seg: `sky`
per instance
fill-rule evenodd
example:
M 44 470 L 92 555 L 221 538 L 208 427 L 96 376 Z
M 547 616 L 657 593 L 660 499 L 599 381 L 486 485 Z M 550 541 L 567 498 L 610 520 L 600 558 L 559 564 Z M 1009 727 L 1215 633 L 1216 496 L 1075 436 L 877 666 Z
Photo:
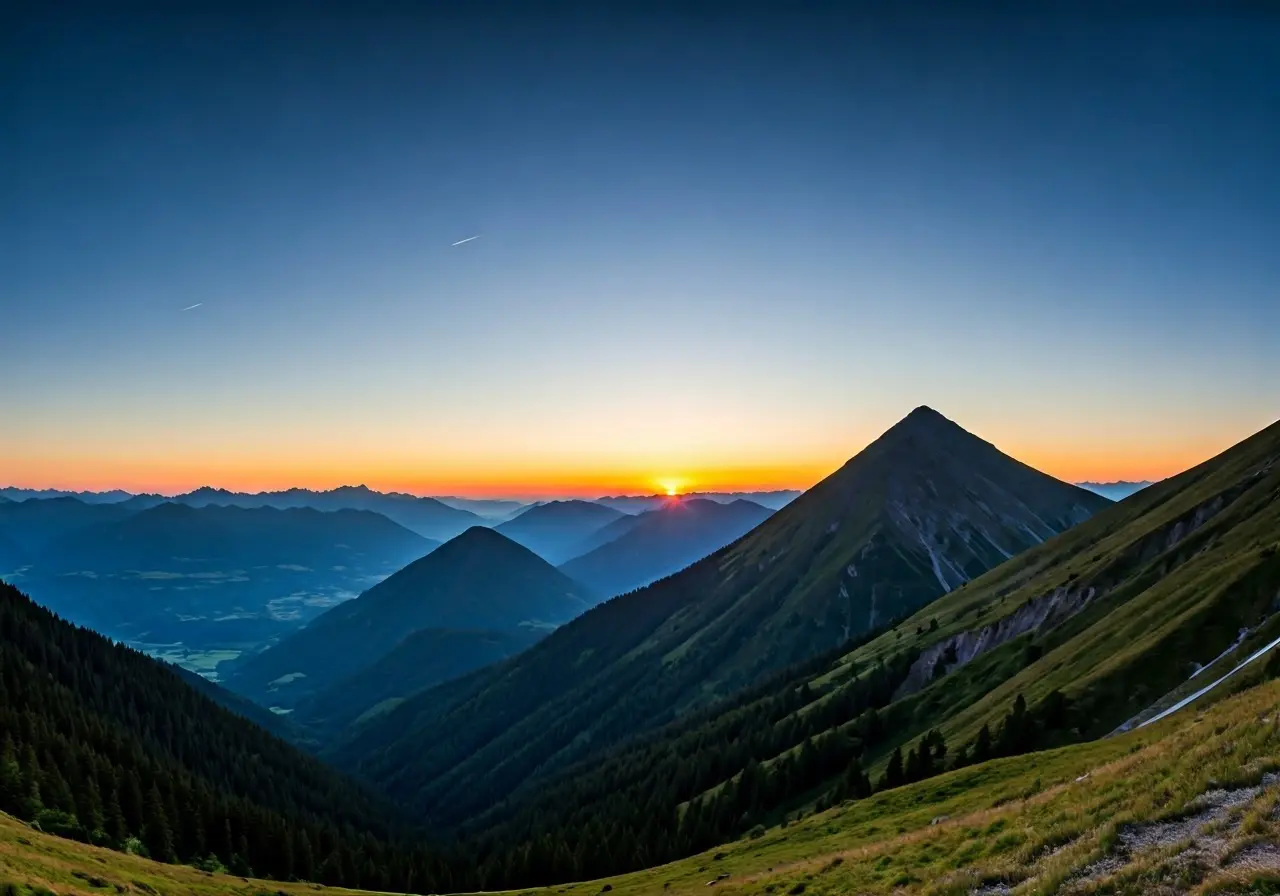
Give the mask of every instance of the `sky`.
M 206 484 L 250 490 L 352 483 L 424 493 L 531 496 L 655 491 L 662 482 L 700 490 L 805 487 L 836 468 L 913 408 L 925 403 L 1022 460 L 1067 480 L 1160 479 L 1207 458 L 1280 417 L 1280 17 L 1255 13 L 1053 15 L 950 4 L 938 7 L 803 3 L 480 3 L 21 5 L 0 30 L 0 480 L 9 485 L 175 492 Z

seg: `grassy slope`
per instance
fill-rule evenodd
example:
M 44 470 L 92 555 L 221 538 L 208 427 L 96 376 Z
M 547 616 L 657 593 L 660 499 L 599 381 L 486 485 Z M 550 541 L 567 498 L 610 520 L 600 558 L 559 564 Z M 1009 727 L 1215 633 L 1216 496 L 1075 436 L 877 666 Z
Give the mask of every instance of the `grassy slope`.
M 716 893 L 900 893 L 961 894 L 1000 881 L 1019 894 L 1086 892 L 1140 893 L 1241 891 L 1250 881 L 1280 879 L 1240 861 L 1244 847 L 1273 844 L 1280 838 L 1274 786 L 1237 805 L 1215 835 L 1227 851 L 1224 861 L 1210 867 L 1186 863 L 1184 843 L 1118 862 L 1088 885 L 1076 878 L 1083 868 L 1116 851 L 1117 836 L 1127 825 L 1179 818 L 1192 811 L 1192 800 L 1209 790 L 1257 784 L 1267 772 L 1280 769 L 1280 682 L 1261 685 L 1199 712 L 1193 707 L 1157 725 L 1124 736 L 976 766 L 850 804 L 680 862 L 611 879 L 549 888 L 543 892 L 597 894 L 608 886 L 614 894 L 703 893 L 709 880 L 727 874 L 716 886 Z M 43 835 L 0 815 L 0 882 L 47 888 L 61 894 L 140 892 L 150 896 L 175 894 L 337 892 L 310 885 L 255 881 L 164 865 Z
M 969 740 L 984 722 L 995 727 L 1019 692 L 1033 705 L 1055 688 L 1093 708 L 1099 726 L 1083 735 L 1101 735 L 1187 679 L 1193 662 L 1208 663 L 1236 639 L 1240 627 L 1252 627 L 1277 609 L 1280 591 L 1280 423 L 1207 463 L 1148 489 L 932 603 L 894 629 L 850 654 L 844 662 L 860 667 L 913 646 L 925 649 L 963 631 L 979 629 L 1014 614 L 1029 601 L 1062 590 L 1096 587 L 1101 595 L 1077 616 L 1037 637 L 1044 656 L 1024 668 L 1021 658 L 1030 634 L 980 656 L 909 699 L 907 709 L 928 722 L 917 727 L 939 726 L 954 746 Z M 1246 642 L 1240 652 L 1258 643 L 1275 622 Z M 1182 539 L 1166 548 L 1181 526 Z M 1200 526 L 1189 531 L 1199 514 Z

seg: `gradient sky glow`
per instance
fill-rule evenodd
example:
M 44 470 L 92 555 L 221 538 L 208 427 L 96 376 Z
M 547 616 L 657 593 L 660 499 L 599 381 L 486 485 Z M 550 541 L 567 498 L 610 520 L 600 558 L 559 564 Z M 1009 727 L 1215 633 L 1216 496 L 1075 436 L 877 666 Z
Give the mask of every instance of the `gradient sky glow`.
M 865 12 L 852 4 L 470 3 L 448 4 L 58 5 L 0 25 L 0 484 L 177 491 L 205 484 L 248 489 L 357 483 L 429 493 L 538 495 L 649 491 L 671 478 L 700 489 L 808 486 L 917 405 L 926 403 L 1024 461 L 1066 479 L 1160 478 L 1204 459 L 1280 416 L 1280 16 L 1050 17 Z

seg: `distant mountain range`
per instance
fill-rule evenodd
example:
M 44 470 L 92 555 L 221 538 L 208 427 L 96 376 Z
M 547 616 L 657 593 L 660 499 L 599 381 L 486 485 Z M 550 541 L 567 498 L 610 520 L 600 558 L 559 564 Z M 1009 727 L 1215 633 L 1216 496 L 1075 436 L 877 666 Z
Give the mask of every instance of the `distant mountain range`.
M 470 527 L 485 522 L 478 514 L 450 506 L 436 499 L 397 493 L 382 493 L 360 485 L 341 487 L 326 491 L 299 489 L 248 494 L 207 487 L 166 500 L 198 507 L 212 505 L 250 507 L 272 507 L 282 509 L 305 507 L 321 510 L 365 510 L 378 513 L 427 538 L 443 542 Z M 140 496 L 133 501 L 157 502 L 156 496 Z
M 919 408 L 826 479 L 733 544 L 658 583 L 601 604 L 512 659 L 412 697 L 388 714 L 355 731 L 329 752 L 336 760 L 447 825 L 484 812 L 515 789 L 608 745 L 852 639 L 916 609 L 1015 555 L 1088 518 L 1112 502 L 1022 465 L 929 408 Z
M 88 505 L 76 498 L 52 498 L 0 504 L 0 562 L 0 572 L 24 586 L 36 599 L 72 620 L 133 643 L 167 645 L 175 652 L 240 649 L 286 634 L 327 607 L 354 596 L 439 545 L 373 512 L 352 510 L 324 512 L 308 508 L 275 509 L 211 505 L 200 507 L 168 503 L 136 511 L 129 502 Z
M 256 656 L 218 669 L 230 688 L 266 704 L 289 707 L 382 659 L 410 634 L 425 629 L 504 632 L 545 631 L 578 615 L 594 603 L 588 591 L 535 554 L 491 529 L 475 526 L 418 561 L 412 563 L 353 600 L 340 604 L 314 620 L 310 625 Z
M 529 549 L 554 566 L 575 557 L 582 544 L 594 533 L 623 516 L 623 512 L 594 502 L 579 500 L 550 501 L 527 509 L 511 520 L 496 527 L 496 531 Z
M 0 487 L 0 500 L 24 501 L 30 499 L 73 498 L 89 504 L 114 503 L 133 497 L 131 493 L 121 490 L 113 490 L 100 492 L 88 491 L 74 491 L 54 489 L 29 489 L 14 487 Z
M 740 500 L 745 500 L 773 510 L 780 509 L 801 495 L 802 490 L 775 490 L 771 491 L 737 492 L 692 492 L 679 495 L 683 500 L 694 500 L 703 499 L 725 504 Z M 641 496 L 606 496 L 595 499 L 595 503 L 599 503 L 629 514 L 635 514 L 661 508 L 673 496 L 656 494 Z
M 594 533 L 586 542 L 592 548 L 559 567 L 562 571 L 598 594 L 611 596 L 630 591 L 677 572 L 741 537 L 768 518 L 774 511 L 741 498 L 727 504 L 705 499 L 668 499 L 661 507 L 632 516 L 623 516 Z
M 1087 482 L 1075 483 L 1079 486 L 1115 501 L 1120 501 L 1152 485 L 1153 481 L 1145 480 L 1141 481 Z
M 500 521 L 510 518 L 530 505 L 526 502 L 502 499 L 475 499 L 452 496 L 436 496 L 435 499 L 451 507 L 473 513 L 485 519 Z

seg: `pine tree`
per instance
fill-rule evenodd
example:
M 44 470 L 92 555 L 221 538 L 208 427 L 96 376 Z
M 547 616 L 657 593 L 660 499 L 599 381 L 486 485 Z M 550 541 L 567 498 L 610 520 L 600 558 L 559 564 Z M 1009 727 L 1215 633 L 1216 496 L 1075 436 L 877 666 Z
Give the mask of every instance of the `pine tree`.
M 901 747 L 895 747 L 889 758 L 886 770 L 880 782 L 879 790 L 891 789 L 901 786 L 905 783 L 905 777 Z
M 142 840 L 152 858 L 158 861 L 171 862 L 175 860 L 174 845 L 172 829 L 164 807 L 164 801 L 157 785 L 153 783 L 149 791 L 144 812 L 145 816 L 142 828 Z
M 988 725 L 984 722 L 975 740 L 972 755 L 973 763 L 979 763 L 987 760 L 993 757 L 993 749 L 991 733 Z
M 16 749 L 11 734 L 6 732 L 0 748 L 0 810 L 13 814 L 22 815 L 23 807 L 24 788 L 22 772 L 18 762 Z

